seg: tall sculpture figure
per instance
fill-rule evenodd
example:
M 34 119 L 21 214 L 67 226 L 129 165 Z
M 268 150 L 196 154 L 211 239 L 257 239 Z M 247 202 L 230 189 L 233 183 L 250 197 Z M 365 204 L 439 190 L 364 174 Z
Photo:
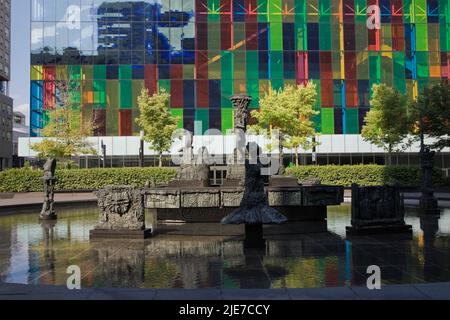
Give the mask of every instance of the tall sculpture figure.
M 44 202 L 40 217 L 41 220 L 54 220 L 58 218 L 54 209 L 54 190 L 56 182 L 56 177 L 55 175 L 57 162 L 56 159 L 48 159 L 44 166 L 44 174 L 42 179 L 44 184 Z

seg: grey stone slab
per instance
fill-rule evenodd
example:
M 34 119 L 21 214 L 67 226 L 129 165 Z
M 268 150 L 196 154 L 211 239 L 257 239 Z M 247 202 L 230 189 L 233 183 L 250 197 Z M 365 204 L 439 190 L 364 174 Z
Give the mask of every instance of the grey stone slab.
M 142 300 L 146 301 L 153 300 L 156 296 L 157 290 L 149 289 L 135 289 L 131 290 L 125 289 L 97 289 L 89 296 L 89 300 Z
M 286 206 L 302 206 L 302 192 L 300 188 L 299 188 L 295 190 L 269 190 L 268 195 L 269 205 L 272 206 L 277 206 L 281 207 Z
M 207 189 L 203 189 L 188 191 L 183 190 L 181 193 L 181 204 L 182 208 L 212 208 L 220 206 L 220 190 Z
M 286 289 L 222 289 L 222 296 L 224 300 L 290 300 L 290 297 Z
M 359 299 L 370 300 L 424 300 L 429 298 L 412 285 L 393 285 L 391 286 L 382 286 L 380 290 L 370 290 L 365 287 L 353 287 L 351 288 L 358 297 Z
M 222 299 L 221 295 L 221 291 L 218 289 L 161 289 L 156 292 L 155 300 L 220 300 Z
M 353 300 L 357 298 L 356 294 L 348 287 L 334 287 L 330 288 L 316 288 L 294 289 L 288 289 L 288 294 L 292 300 Z
M 145 203 L 146 208 L 153 209 L 176 209 L 180 208 L 180 191 L 162 190 L 151 190 L 146 192 L 145 197 Z
M 414 285 L 415 288 L 425 295 L 431 299 L 440 300 L 450 300 L 450 284 L 448 283 L 425 283 L 421 284 L 418 284 Z

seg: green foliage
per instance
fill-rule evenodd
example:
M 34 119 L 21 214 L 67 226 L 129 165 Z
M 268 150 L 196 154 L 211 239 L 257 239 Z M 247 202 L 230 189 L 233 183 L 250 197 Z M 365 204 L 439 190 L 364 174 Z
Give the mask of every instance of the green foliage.
M 94 190 L 102 188 L 108 185 L 131 185 L 139 187 L 143 187 L 147 181 L 153 181 L 157 183 L 164 183 L 168 182 L 176 176 L 176 169 L 168 168 L 109 168 L 107 169 L 87 169 L 65 170 L 57 170 L 56 175 L 58 180 L 56 186 L 56 191 L 71 190 Z M 12 169 L 0 173 L 0 192 L 41 192 L 43 189 L 43 183 L 41 179 L 43 173 L 41 170 L 23 169 Z
M 431 146 L 434 149 L 440 149 L 450 146 L 450 141 L 446 136 L 450 135 L 450 84 L 447 80 L 442 82 L 425 87 L 421 94 L 419 96 L 417 102 L 412 104 L 412 110 L 411 114 L 412 120 L 416 125 L 412 133 L 417 135 L 420 134 L 421 128 L 425 135 L 436 139 L 436 143 Z M 422 127 L 420 124 L 420 119 L 422 119 Z
M 76 100 L 73 94 L 77 90 L 72 85 L 72 81 L 58 81 L 56 84 L 58 94 L 56 102 L 55 108 L 47 112 L 48 117 L 48 121 L 41 133 L 45 139 L 40 142 L 31 145 L 31 149 L 38 153 L 38 157 L 42 159 L 50 158 L 54 158 L 64 163 L 68 163 L 72 157 L 78 156 L 84 154 L 96 154 L 95 150 L 85 139 L 92 135 L 94 130 L 94 121 L 89 120 L 82 118 L 80 109 Z
M 390 153 L 394 151 L 398 146 L 407 136 L 410 130 L 410 124 L 408 114 L 408 102 L 407 97 L 403 95 L 395 89 L 384 84 L 375 84 L 373 87 L 373 94 L 370 102 L 371 106 L 371 110 L 367 114 L 365 118 L 365 123 L 361 133 L 364 140 L 369 142 L 381 148 Z
M 420 167 L 392 166 L 368 165 L 348 165 L 346 166 L 297 166 L 286 169 L 286 174 L 295 176 L 302 180 L 312 177 L 317 177 L 321 180 L 322 184 L 329 185 L 337 185 L 350 186 L 354 183 L 364 186 L 372 186 L 397 184 L 401 186 L 420 186 L 421 172 Z M 434 183 L 437 185 L 444 185 L 445 181 L 440 170 L 436 169 L 434 172 Z
M 270 151 L 277 145 L 281 154 L 282 152 L 282 146 L 296 150 L 301 146 L 306 150 L 311 149 L 318 144 L 312 141 L 316 135 L 315 126 L 312 120 L 319 112 L 315 111 L 314 107 L 317 101 L 317 92 L 315 84 L 309 82 L 306 86 L 302 85 L 296 86 L 289 85 L 277 91 L 271 88 L 266 95 L 260 102 L 260 109 L 252 112 L 252 117 L 256 120 L 256 124 L 250 128 L 256 132 L 269 134 L 272 139 L 272 130 L 278 130 L 280 136 L 278 141 L 271 141 L 271 144 L 267 146 Z M 298 164 L 298 154 L 296 151 L 296 161 Z
M 162 167 L 162 153 L 170 150 L 173 143 L 173 135 L 178 126 L 179 119 L 171 114 L 169 110 L 170 100 L 170 95 L 164 91 L 160 93 L 156 93 L 151 97 L 147 89 L 143 88 L 139 97 L 138 98 L 138 105 L 140 110 L 140 114 L 136 121 L 136 122 L 144 132 L 144 140 L 150 143 L 155 151 L 159 153 L 160 157 L 159 167 Z

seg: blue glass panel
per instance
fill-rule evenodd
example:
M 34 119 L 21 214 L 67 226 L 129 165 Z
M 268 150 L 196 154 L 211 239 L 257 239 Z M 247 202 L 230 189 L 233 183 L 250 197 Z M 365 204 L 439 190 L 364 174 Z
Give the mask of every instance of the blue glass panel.
M 219 80 L 210 80 L 209 83 L 209 105 L 210 109 L 220 109 L 221 107 L 221 81 Z M 221 126 L 217 127 L 220 128 L 220 127 Z
M 108 65 L 106 71 L 106 78 L 109 79 L 118 79 L 119 70 L 119 66 L 115 65 Z
M 159 79 L 170 79 L 170 65 L 158 65 L 158 69 Z
M 184 88 L 184 99 L 185 117 L 186 115 L 186 109 L 194 109 L 195 107 L 195 81 L 193 80 L 185 80 L 184 82 L 183 80 Z M 193 118 L 195 118 L 195 116 L 193 113 Z
M 145 77 L 145 70 L 143 65 L 133 65 L 132 68 L 132 78 L 135 79 L 144 79 Z
M 307 24 L 308 44 L 308 50 L 319 50 L 319 24 L 317 23 L 309 23 Z
M 286 51 L 283 53 L 284 59 L 284 78 L 287 79 L 296 79 L 296 66 L 295 68 L 296 60 L 296 52 L 294 51 Z
M 296 50 L 295 45 L 295 27 L 294 23 L 283 23 L 283 47 L 285 51 L 294 51 Z
M 308 70 L 309 78 L 312 79 L 320 79 L 320 53 L 318 52 L 309 52 L 308 55 Z

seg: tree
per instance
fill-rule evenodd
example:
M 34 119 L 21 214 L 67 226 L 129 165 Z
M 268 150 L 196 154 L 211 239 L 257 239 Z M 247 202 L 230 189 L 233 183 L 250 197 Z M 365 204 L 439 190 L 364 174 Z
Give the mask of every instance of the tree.
M 384 149 L 388 154 L 388 164 L 391 164 L 391 159 L 392 153 L 407 136 L 410 128 L 410 123 L 408 113 L 408 102 L 407 97 L 399 92 L 395 89 L 385 84 L 375 84 L 372 89 L 373 93 L 370 103 L 372 109 L 367 113 L 364 121 L 365 123 L 361 133 L 364 140 Z
M 179 119 L 171 114 L 169 110 L 170 95 L 164 91 L 150 96 L 148 91 L 145 87 L 138 98 L 138 105 L 140 110 L 140 114 L 136 121 L 136 122 L 144 132 L 144 140 L 152 145 L 152 149 L 159 153 L 159 167 L 162 167 L 162 156 L 163 152 L 169 151 L 173 143 L 173 134 L 177 128 Z
M 422 133 L 434 139 L 436 141 L 429 147 L 439 150 L 450 146 L 450 142 L 448 138 L 450 134 L 450 84 L 447 80 L 442 82 L 425 87 L 415 103 L 412 103 L 412 107 L 411 118 L 414 125 L 412 132 L 415 135 Z
M 307 149 L 314 147 L 313 138 L 316 134 L 312 118 L 319 113 L 313 109 L 317 100 L 317 93 L 316 86 L 310 82 L 306 86 L 304 85 L 295 86 L 289 85 L 282 89 L 278 90 L 270 89 L 266 95 L 260 102 L 260 109 L 252 113 L 252 117 L 255 119 L 256 123 L 252 128 L 257 131 L 266 130 L 278 130 L 280 135 L 278 143 L 281 161 L 283 158 L 283 147 L 296 148 L 296 156 L 298 164 L 298 147 L 301 146 Z M 284 168 L 283 165 L 279 173 L 283 173 Z
M 87 142 L 86 138 L 93 135 L 94 127 L 94 121 L 82 117 L 79 105 L 76 100 L 74 93 L 79 92 L 79 86 L 78 82 L 68 80 L 66 81 L 55 81 L 55 85 L 57 94 L 54 109 L 47 111 L 48 120 L 46 125 L 42 130 L 41 135 L 46 138 L 40 142 L 31 145 L 31 149 L 38 153 L 38 158 L 54 158 L 64 163 L 67 168 L 70 158 L 84 154 L 96 154 L 95 149 Z

